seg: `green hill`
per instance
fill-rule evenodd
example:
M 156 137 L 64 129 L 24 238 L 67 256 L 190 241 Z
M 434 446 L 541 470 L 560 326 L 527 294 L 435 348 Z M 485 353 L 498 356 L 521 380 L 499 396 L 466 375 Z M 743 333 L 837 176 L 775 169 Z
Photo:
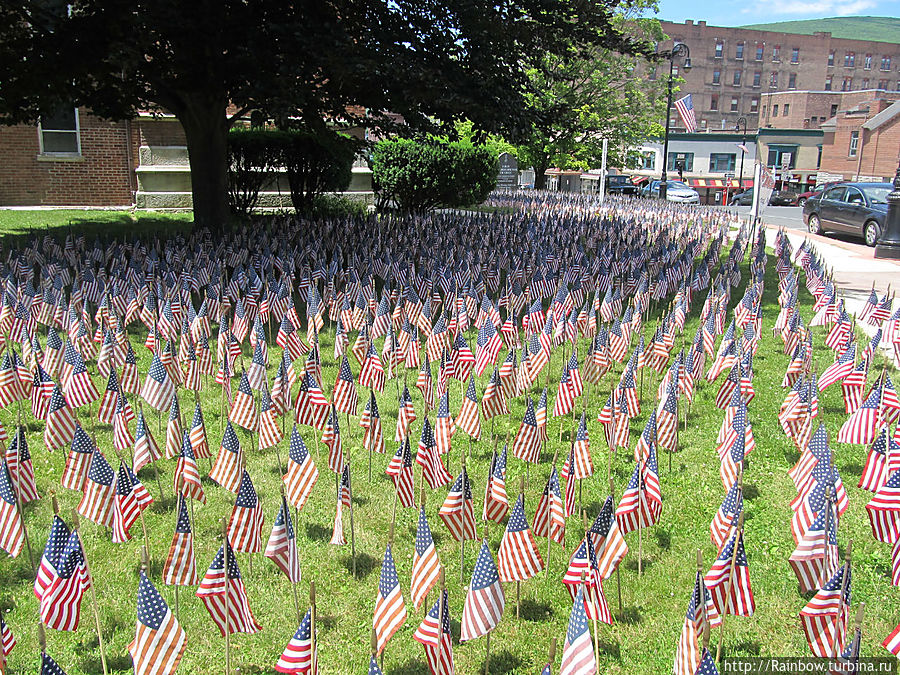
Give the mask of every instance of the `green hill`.
M 818 31 L 830 31 L 833 37 L 895 43 L 900 43 L 900 18 L 892 17 L 860 16 L 847 16 L 805 20 L 787 21 L 740 26 L 743 28 L 765 30 L 778 32 L 804 34 L 810 35 Z

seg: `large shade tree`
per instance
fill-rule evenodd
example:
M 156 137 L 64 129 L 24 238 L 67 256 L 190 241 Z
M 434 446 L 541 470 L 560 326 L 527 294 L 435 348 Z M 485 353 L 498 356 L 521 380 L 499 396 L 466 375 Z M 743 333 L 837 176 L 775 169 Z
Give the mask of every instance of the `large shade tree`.
M 163 109 L 177 116 L 184 129 L 191 164 L 195 222 L 217 228 L 226 220 L 226 134 L 237 119 L 253 109 L 274 117 L 290 117 L 315 130 L 327 120 L 353 122 L 354 111 L 371 119 L 373 110 L 400 113 L 410 128 L 429 127 L 467 117 L 481 130 L 519 139 L 544 112 L 528 103 L 534 96 L 534 74 L 554 65 L 547 56 L 565 61 L 583 49 L 603 49 L 629 54 L 646 52 L 648 44 L 629 35 L 615 18 L 631 0 L 502 0 L 486 3 L 457 0 L 323 0 L 286 3 L 279 0 L 43 0 L 5 0 L 0 5 L 0 121 L 7 123 L 32 122 L 62 104 L 84 105 L 110 119 L 126 119 L 142 109 Z

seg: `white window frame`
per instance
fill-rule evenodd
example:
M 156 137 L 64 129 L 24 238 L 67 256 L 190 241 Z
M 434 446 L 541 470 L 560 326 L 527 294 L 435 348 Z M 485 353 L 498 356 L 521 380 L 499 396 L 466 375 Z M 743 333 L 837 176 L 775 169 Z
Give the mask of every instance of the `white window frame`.
M 73 152 L 65 152 L 45 151 L 43 135 L 44 131 L 39 118 L 37 126 L 39 146 L 39 155 L 46 157 L 59 157 L 63 158 L 70 157 L 82 157 L 82 147 L 80 135 L 80 118 L 78 108 L 74 106 L 74 111 L 75 127 L 74 132 L 70 132 L 75 134 L 77 151 Z M 47 132 L 69 132 L 67 130 L 51 130 Z

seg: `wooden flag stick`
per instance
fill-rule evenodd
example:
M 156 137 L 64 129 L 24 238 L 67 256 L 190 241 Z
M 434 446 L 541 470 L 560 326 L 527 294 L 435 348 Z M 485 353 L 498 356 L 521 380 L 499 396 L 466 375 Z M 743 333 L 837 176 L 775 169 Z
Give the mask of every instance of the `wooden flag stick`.
M 640 465 L 643 463 L 642 457 L 639 461 L 638 498 L 638 541 L 638 571 L 639 577 L 642 576 L 642 537 L 643 505 L 643 490 L 642 469 Z
M 490 651 L 490 638 L 491 632 L 489 631 L 486 635 L 486 646 L 485 667 L 484 671 L 485 675 L 489 675 Z
M 225 587 L 225 623 L 224 627 L 225 641 L 225 650 L 226 666 L 225 675 L 231 675 L 230 631 L 230 625 L 231 621 L 230 612 L 229 561 L 228 522 L 227 518 L 222 518 L 223 547 L 223 560 Z
M 842 616 L 845 604 L 844 599 L 849 582 L 850 572 L 850 568 L 852 553 L 852 547 L 853 541 L 848 539 L 847 547 L 845 551 L 845 559 L 843 569 L 842 582 L 839 599 L 839 605 L 837 613 L 838 618 Z M 836 635 L 834 640 L 832 658 L 837 659 L 840 653 L 840 646 Z
M 465 533 L 464 530 L 462 534 L 461 547 L 460 570 L 460 583 L 464 585 L 465 583 L 465 574 L 464 570 L 465 560 Z M 466 473 L 466 456 L 464 452 L 461 456 L 461 469 L 462 473 Z M 465 480 L 468 481 L 467 476 L 464 476 Z M 463 498 L 465 498 L 465 494 L 463 494 Z
M 549 580 L 550 568 L 550 558 L 552 549 L 551 545 L 552 541 L 550 532 L 551 530 L 549 520 L 549 508 L 548 510 L 547 542 L 547 556 L 545 580 Z M 555 469 L 559 452 L 557 448 L 554 455 L 551 471 Z M 570 467 L 570 481 L 574 471 L 574 467 Z M 580 487 L 580 480 L 579 485 Z
M 726 587 L 725 604 L 721 617 L 720 631 L 715 662 L 720 664 L 721 653 L 724 640 L 724 636 L 725 620 L 728 613 L 728 607 L 730 600 L 733 587 L 735 567 L 739 541 L 742 536 L 742 532 L 744 523 L 744 513 L 742 512 L 739 516 L 738 524 L 736 529 L 735 540 L 730 562 L 728 582 Z
M 317 619 L 316 596 L 316 591 L 315 582 L 311 580 L 309 588 L 310 612 L 310 636 L 311 658 L 311 673 L 317 673 L 317 650 L 316 627 Z
M 437 675 L 442 675 L 442 662 L 441 657 L 443 638 L 443 616 L 445 609 L 444 602 L 445 580 L 445 574 L 442 567 L 439 574 L 438 628 L 437 629 L 438 636 L 437 663 Z
M 107 675 L 108 671 L 105 652 L 105 647 L 101 629 L 95 586 L 90 570 L 87 556 L 80 534 L 78 540 L 85 566 L 85 571 L 88 578 L 92 601 L 92 606 L 99 646 L 103 671 L 104 675 Z M 73 531 L 77 532 L 79 528 L 79 519 L 77 511 L 73 509 L 72 515 L 73 523 Z
M 352 568 L 352 572 L 354 579 L 357 577 L 357 567 L 355 541 L 355 527 L 353 499 L 352 476 L 348 475 L 348 489 L 350 500 L 350 513 L 351 535 L 351 548 Z
M 621 578 L 620 565 L 616 564 L 616 573 L 618 597 L 619 613 L 620 618 L 624 616 L 623 602 Z M 614 480 L 610 475 L 609 482 L 610 498 L 614 503 Z
M 703 570 L 702 549 L 698 548 L 696 554 L 696 566 L 697 572 L 701 577 L 701 583 L 703 583 L 702 592 L 703 594 L 700 600 L 701 609 L 704 627 L 703 639 L 704 641 L 703 648 L 707 648 L 709 640 L 709 632 L 710 628 L 708 618 L 708 613 L 705 594 L 706 590 L 705 582 L 702 582 Z

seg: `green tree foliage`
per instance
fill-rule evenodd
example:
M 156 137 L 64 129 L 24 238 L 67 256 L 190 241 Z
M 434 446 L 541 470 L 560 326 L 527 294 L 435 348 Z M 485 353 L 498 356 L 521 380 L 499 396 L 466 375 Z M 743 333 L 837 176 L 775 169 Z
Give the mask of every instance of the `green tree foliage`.
M 566 55 L 546 53 L 542 65 L 527 70 L 532 83 L 528 102 L 535 119 L 524 141 L 519 144 L 517 153 L 520 167 L 531 165 L 535 170 L 535 188 L 543 188 L 545 180 L 544 171 L 553 166 L 566 169 L 586 169 L 600 164 L 603 138 L 608 139 L 609 163 L 626 164 L 625 152 L 630 145 L 662 132 L 659 120 L 665 112 L 664 79 L 649 80 L 643 76 L 647 61 L 633 55 L 602 47 L 579 49 L 573 47 Z M 627 12 L 618 17 L 617 25 L 648 42 L 661 40 L 664 36 L 656 19 L 631 18 Z
M 511 141 L 521 138 L 534 121 L 528 104 L 533 79 L 527 73 L 545 68 L 547 54 L 563 56 L 579 45 L 640 54 L 649 46 L 629 36 L 614 19 L 620 0 L 509 0 L 493 3 L 446 0 L 439 3 L 416 0 L 340 0 L 288 3 L 272 0 L 96 0 L 5 0 L 0 6 L 0 120 L 7 123 L 30 122 L 60 105 L 84 105 L 110 119 L 126 119 L 141 109 L 167 109 L 179 119 L 184 129 L 191 163 L 195 222 L 218 228 L 227 216 L 227 132 L 236 119 L 255 109 L 272 118 L 289 116 L 314 131 L 327 121 L 372 125 L 387 118 L 371 111 L 388 111 L 401 115 L 409 129 L 428 129 L 466 117 L 485 132 L 503 132 Z
M 430 137 L 422 141 L 402 138 L 381 141 L 375 147 L 372 157 L 373 182 L 381 207 L 392 201 L 401 211 L 423 211 L 441 207 L 462 207 L 481 203 L 495 187 L 499 166 L 497 155 L 484 145 L 475 146 L 465 141 L 450 142 L 445 139 Z

